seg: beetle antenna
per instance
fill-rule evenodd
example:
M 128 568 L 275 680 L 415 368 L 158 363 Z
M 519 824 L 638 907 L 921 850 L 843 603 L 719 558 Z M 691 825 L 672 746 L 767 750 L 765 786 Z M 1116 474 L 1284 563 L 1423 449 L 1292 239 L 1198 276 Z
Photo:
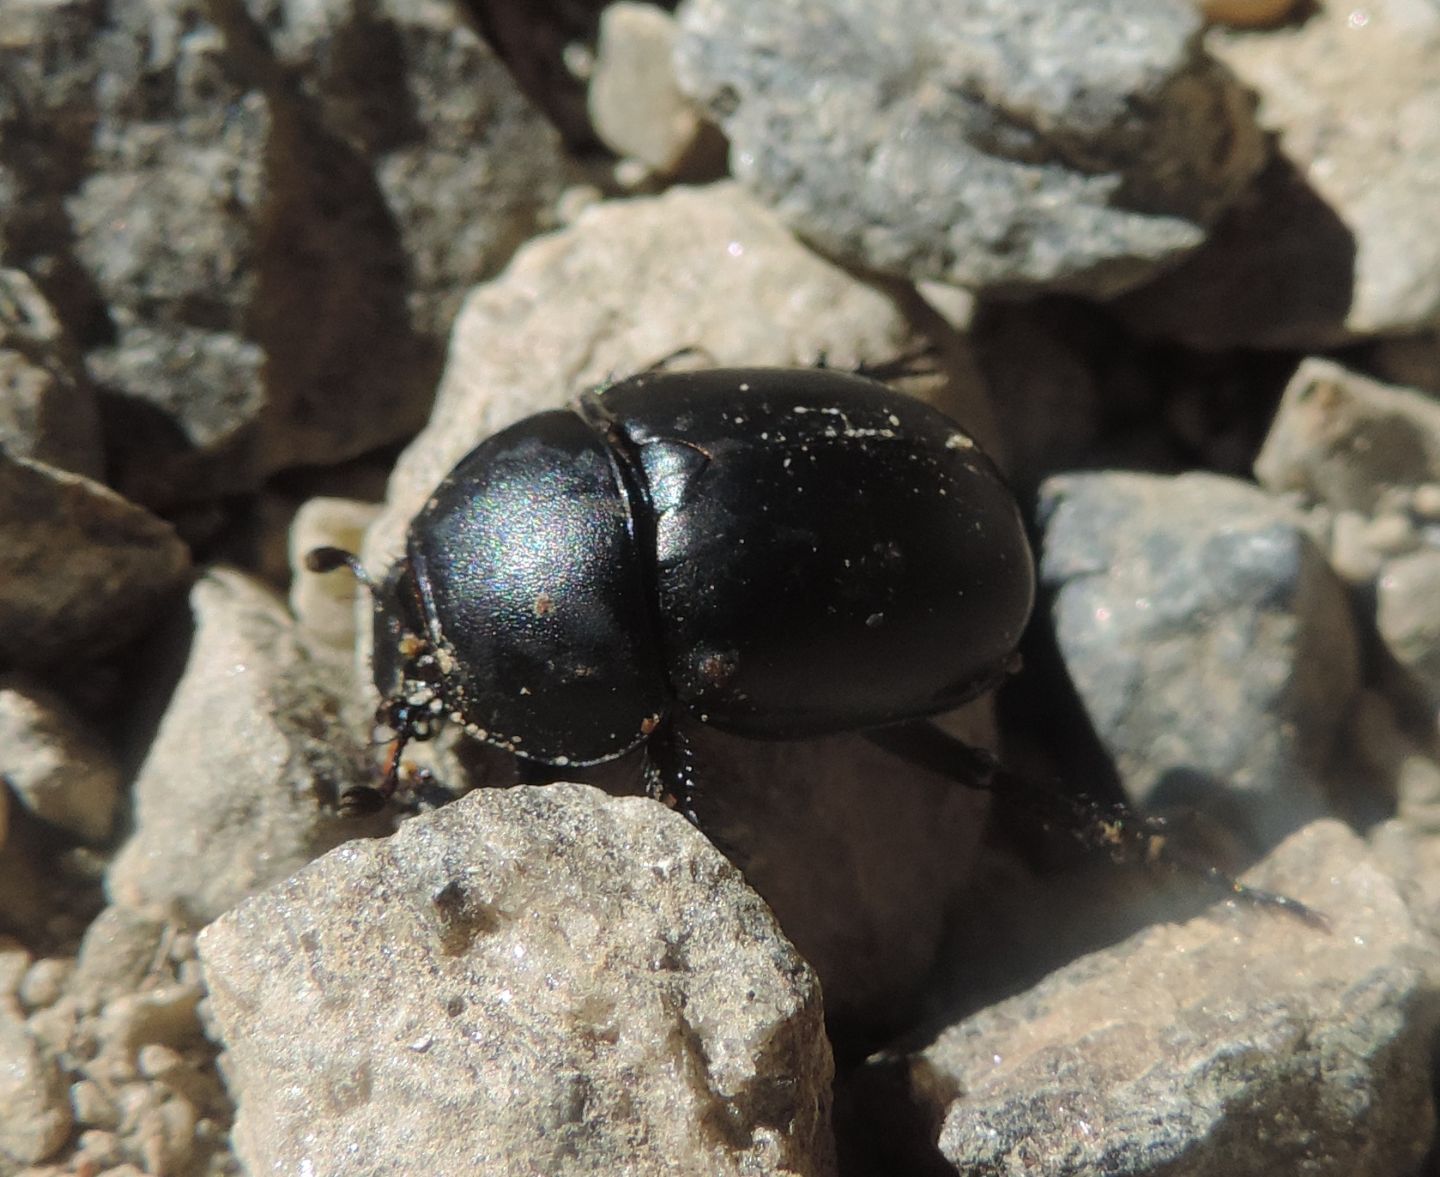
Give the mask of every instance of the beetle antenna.
M 1073 796 L 1004 769 L 993 755 L 956 739 L 927 721 L 911 721 L 865 733 L 873 743 L 915 765 L 954 779 L 967 786 L 989 792 L 1029 812 L 1042 822 L 1063 828 L 1087 849 L 1105 849 L 1118 861 L 1162 864 L 1198 877 L 1231 898 L 1249 905 L 1279 911 L 1320 930 L 1330 930 L 1326 915 L 1291 897 L 1246 885 L 1221 869 L 1183 852 L 1163 818 L 1141 815 L 1123 804 L 1106 805 Z
M 373 594 L 378 593 L 378 585 L 361 563 L 357 556 L 346 550 L 331 546 L 320 546 L 310 550 L 304 557 L 304 564 L 307 570 L 318 573 L 325 573 L 337 570 L 342 567 L 347 567 L 358 581 Z
M 932 375 L 937 371 L 937 358 L 940 350 L 935 344 L 927 342 L 889 359 L 871 363 L 862 361 L 854 366 L 855 374 L 886 383 L 908 377 Z

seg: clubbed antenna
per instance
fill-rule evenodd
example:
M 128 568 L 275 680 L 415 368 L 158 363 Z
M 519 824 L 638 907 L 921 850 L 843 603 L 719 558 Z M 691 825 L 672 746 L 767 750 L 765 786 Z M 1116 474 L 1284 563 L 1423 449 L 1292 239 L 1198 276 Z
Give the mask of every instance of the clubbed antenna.
M 305 556 L 304 563 L 307 570 L 317 573 L 327 573 L 346 566 L 359 582 L 373 594 L 377 592 L 378 586 L 355 555 L 347 550 L 331 546 L 322 546 L 311 549 Z

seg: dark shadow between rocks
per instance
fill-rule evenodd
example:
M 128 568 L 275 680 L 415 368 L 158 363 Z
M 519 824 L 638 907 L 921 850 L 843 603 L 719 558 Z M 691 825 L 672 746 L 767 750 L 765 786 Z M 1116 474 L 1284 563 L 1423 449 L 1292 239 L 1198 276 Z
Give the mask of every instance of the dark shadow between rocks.
M 1116 313 L 1139 333 L 1175 340 L 1205 351 L 1237 347 L 1312 349 L 1340 345 L 1351 337 L 1345 324 L 1354 298 L 1356 242 L 1349 229 L 1290 161 L 1277 151 L 1255 183 L 1223 216 L 1206 243 L 1158 279 L 1113 301 Z

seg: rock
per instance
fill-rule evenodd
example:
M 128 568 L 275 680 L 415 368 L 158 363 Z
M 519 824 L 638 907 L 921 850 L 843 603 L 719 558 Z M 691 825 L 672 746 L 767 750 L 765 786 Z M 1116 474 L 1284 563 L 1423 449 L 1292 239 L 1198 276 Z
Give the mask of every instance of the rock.
M 588 108 L 596 134 L 615 154 L 641 161 L 650 172 L 665 176 L 702 171 L 723 174 L 724 142 L 681 91 L 675 79 L 672 58 L 677 32 L 673 17 L 662 7 L 633 0 L 618 0 L 602 11 L 595 61 L 588 88 Z
M 1440 480 L 1440 403 L 1421 393 L 1384 384 L 1349 370 L 1329 360 L 1311 357 L 1302 362 L 1291 379 L 1254 467 L 1259 483 L 1275 492 L 1297 492 L 1309 501 L 1320 501 L 1338 510 L 1352 510 L 1371 516 L 1387 505 L 1407 501 L 1416 488 Z
M 189 567 L 188 551 L 171 526 L 89 478 L 0 452 L 0 551 L 5 551 L 8 574 L 0 580 L 0 664 L 58 672 L 71 659 L 92 660 L 111 653 L 146 630 L 169 595 L 178 589 Z
M 55 694 L 17 675 L 0 676 L 0 774 L 22 804 L 32 815 L 59 827 L 84 842 L 105 842 L 113 828 L 121 781 L 120 768 L 111 749 Z
M 1440 762 L 1436 762 L 1440 744 L 1432 737 L 1428 746 L 1400 724 L 1394 705 L 1376 690 L 1361 691 L 1350 726 L 1352 751 L 1365 791 L 1385 803 L 1386 812 L 1376 815 L 1382 820 L 1393 812 L 1418 834 L 1440 833 Z M 1397 877 L 1409 877 L 1395 870 Z M 1434 909 L 1440 917 L 1440 905 Z
M 56 957 L 47 957 L 36 961 L 28 970 L 17 992 L 22 1008 L 28 1011 L 46 1008 L 56 1003 L 68 990 L 74 971 L 74 960 Z
M 1065 667 L 1100 739 L 1115 762 L 1132 801 L 1146 808 L 1198 803 L 1267 844 L 1324 811 L 1323 775 L 1335 751 L 1337 732 L 1359 685 L 1359 650 L 1346 593 L 1294 513 L 1249 484 L 1195 472 L 1174 478 L 1115 473 L 1056 477 L 1042 487 L 1042 581 L 1055 592 L 1052 614 Z
M 1155 927 L 1065 967 L 1030 990 L 953 1025 L 909 1062 L 913 1093 L 939 1128 L 938 1152 L 961 1172 L 1110 1172 L 1233 1176 L 1294 1172 L 1380 1176 L 1415 1170 L 1434 1136 L 1429 1044 L 1435 1021 L 1436 948 L 1360 841 L 1338 822 L 1314 824 L 1283 845 L 1249 881 L 1299 897 L 1326 913 L 1334 926 L 1328 933 L 1295 920 L 1255 910 L 1219 910 L 1183 924 Z
M 78 355 L 51 306 L 24 271 L 0 267 L 0 444 L 14 456 L 29 458 L 92 478 L 99 478 L 103 470 L 99 417 L 94 394 L 78 361 Z
M 36 1171 L 34 1177 L 65 1172 L 118 1172 L 132 1165 L 136 1173 L 194 1175 L 235 1171 L 226 1135 L 232 1112 L 215 1072 L 215 1048 L 204 1039 L 200 1014 L 204 995 L 192 938 L 173 926 L 148 923 L 123 909 L 107 908 L 87 932 L 77 968 L 62 958 L 41 959 L 30 968 L 21 997 L 44 987 L 47 999 L 24 1023 L 42 1056 L 57 1060 L 57 1081 L 74 1120 L 68 1148 L 54 1158 L 56 1169 Z
M 9 1006 L 17 999 L 25 977 L 32 964 L 33 959 L 32 955 L 19 940 L 6 934 L 0 934 L 0 1006 Z
M 81 943 L 72 990 L 84 1000 L 97 1007 L 119 996 L 147 987 L 162 951 L 162 944 L 168 934 L 166 924 L 127 908 L 111 905 L 104 908 L 90 924 Z
M 15 1010 L 0 1001 L 0 1171 L 11 1172 L 6 1163 L 33 1164 L 47 1159 L 64 1144 L 71 1130 L 72 1120 L 66 1089 L 55 1063 L 42 1053 Z
M 1436 608 L 1440 597 L 1440 549 L 1429 548 L 1388 560 L 1376 583 L 1376 627 L 1385 646 L 1432 706 L 1440 708 L 1440 611 Z
M 1295 25 L 1261 35 L 1215 30 L 1205 43 L 1260 98 L 1259 121 L 1277 140 L 1279 163 L 1205 248 L 1125 303 L 1124 313 L 1138 328 L 1198 347 L 1330 348 L 1365 336 L 1409 331 L 1440 321 L 1440 246 L 1424 208 L 1434 187 L 1433 162 L 1440 153 L 1440 14 L 1433 5 L 1405 0 L 1378 0 L 1361 8 L 1322 4 Z
M 324 669 L 308 660 L 298 646 L 290 618 L 269 592 L 237 572 L 215 568 L 198 581 L 191 596 L 195 630 L 185 667 L 135 784 L 135 831 L 112 863 L 106 882 L 113 902 L 159 918 L 171 915 L 195 924 L 206 923 L 249 894 L 284 877 L 345 838 L 376 831 L 379 826 L 340 819 L 332 806 L 339 791 L 368 777 L 364 754 L 338 716 L 338 701 L 326 686 Z
M 780 935 L 767 909 L 726 862 L 678 816 L 642 798 L 612 799 L 579 785 L 480 791 L 407 824 L 388 842 L 352 842 L 210 925 L 200 936 L 201 954 L 240 1109 L 235 1130 L 238 1152 L 252 1171 L 376 1174 L 457 1172 L 833 1173 L 828 1121 L 831 1066 L 815 977 Z
M 39 276 L 104 393 L 112 469 L 122 490 L 149 505 L 166 506 L 256 487 L 268 474 L 298 462 L 333 462 L 401 437 L 422 423 L 439 365 L 443 334 L 467 285 L 498 268 L 557 194 L 566 169 L 556 137 L 470 26 L 450 8 L 401 0 L 309 6 L 286 0 L 242 0 L 217 7 L 195 0 L 154 0 L 105 12 L 74 0 L 16 0 L 6 8 L 17 116 L 7 121 L 8 158 L 37 162 L 0 176 L 0 188 L 18 194 L 0 207 L 11 263 Z
M 122 994 L 107 1002 L 93 1030 L 101 1044 L 100 1056 L 123 1060 L 126 1067 L 138 1064 L 139 1051 L 148 1044 L 175 1046 L 193 1045 L 202 1035 L 197 1007 L 204 994 L 199 985 L 179 982 L 162 982 L 142 991 Z
M 860 2 L 776 6 L 729 0 L 689 0 L 677 12 L 682 34 L 676 60 L 681 86 L 707 109 L 730 137 L 733 173 L 808 240 L 855 267 L 1002 292 L 1060 289 L 1104 297 L 1140 282 L 1202 242 L 1206 228 L 1260 168 L 1266 153 L 1246 95 L 1198 46 L 1199 16 L 1187 0 L 1026 1 L 974 0 L 947 6 L 916 0 L 881 8 Z

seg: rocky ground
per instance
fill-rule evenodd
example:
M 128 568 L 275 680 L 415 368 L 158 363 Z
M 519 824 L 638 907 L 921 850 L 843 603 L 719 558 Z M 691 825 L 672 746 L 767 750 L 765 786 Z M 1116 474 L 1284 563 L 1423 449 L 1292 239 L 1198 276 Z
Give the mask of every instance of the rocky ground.
M 1347 1174 L 1433 1173 L 1440 939 L 1440 176 L 1440 6 L 1433 0 L 956 0 L 518 4 L 498 0 L 0 0 L 0 1174 L 187 1177 L 239 1173 Z M 697 727 L 701 832 L 642 792 L 628 760 L 593 782 L 511 787 L 509 758 L 453 736 L 414 751 L 460 799 L 354 819 L 337 798 L 376 777 L 366 604 L 349 574 L 305 571 L 306 550 L 340 544 L 383 571 L 437 480 L 482 436 L 606 380 L 655 366 L 872 365 L 926 351 L 902 386 L 963 421 L 1006 471 L 1033 531 L 1042 590 L 1020 674 L 946 724 L 1029 777 L 1171 817 L 1184 854 L 1311 905 L 1327 926 L 1231 900 L 1196 873 L 1114 866 L 995 798 L 899 763 L 859 736 L 760 746 Z

